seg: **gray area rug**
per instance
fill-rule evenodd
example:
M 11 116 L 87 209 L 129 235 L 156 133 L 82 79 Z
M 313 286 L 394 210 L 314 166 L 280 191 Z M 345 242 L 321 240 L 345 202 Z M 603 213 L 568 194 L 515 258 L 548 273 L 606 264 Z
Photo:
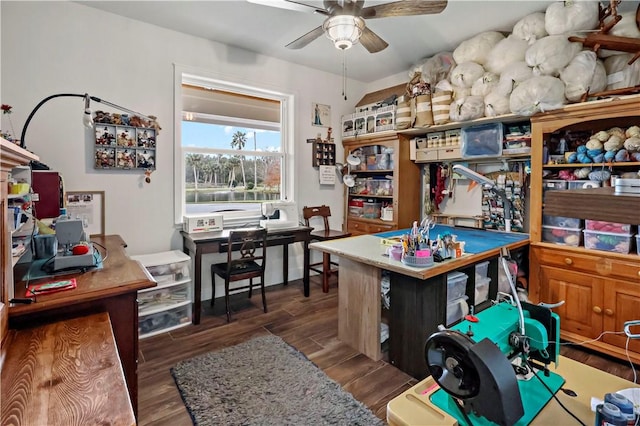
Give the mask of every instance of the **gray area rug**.
M 171 371 L 187 408 L 195 425 L 384 425 L 385 423 L 341 387 L 301 353 L 276 336 L 270 335 L 255 338 L 241 344 L 179 362 Z

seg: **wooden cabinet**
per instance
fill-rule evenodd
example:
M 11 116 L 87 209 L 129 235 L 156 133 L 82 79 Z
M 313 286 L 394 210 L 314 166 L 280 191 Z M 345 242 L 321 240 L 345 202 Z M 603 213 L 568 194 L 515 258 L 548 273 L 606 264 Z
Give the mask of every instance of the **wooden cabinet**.
M 7 214 L 8 198 L 8 175 L 12 169 L 18 166 L 27 164 L 32 160 L 38 160 L 38 157 L 32 153 L 4 139 L 0 138 L 0 210 L 3 216 L 0 222 L 0 252 L 2 269 L 0 295 L 0 349 L 1 347 L 0 359 L 4 359 L 5 349 L 5 340 L 7 336 L 8 324 L 8 301 L 13 290 L 13 273 L 11 265 L 13 265 L 12 258 L 12 243 L 11 232 L 12 226 L 8 223 L 9 217 Z
M 385 132 L 381 134 L 374 134 L 366 137 L 344 138 L 343 143 L 346 157 L 353 152 L 362 160 L 358 166 L 350 166 L 356 182 L 353 188 L 346 187 L 345 203 L 346 209 L 345 215 L 346 229 L 354 235 L 358 235 L 396 230 L 410 227 L 415 220 L 420 220 L 420 169 L 410 158 L 410 147 L 408 141 L 394 132 Z M 388 221 L 381 219 L 382 211 L 385 207 L 394 210 Z
M 543 147 L 559 135 L 568 132 L 596 132 L 616 127 L 627 128 L 640 122 L 640 95 L 570 105 L 560 110 L 532 116 L 532 156 L 530 222 L 530 297 L 533 302 L 551 303 L 564 300 L 566 304 L 556 310 L 561 318 L 561 337 L 572 342 L 586 342 L 585 346 L 626 360 L 627 336 L 622 333 L 625 321 L 637 319 L 640 308 L 640 257 L 633 248 L 629 254 L 587 249 L 581 245 L 573 247 L 543 242 L 543 214 L 558 216 L 626 223 L 637 226 L 639 222 L 640 197 L 616 196 L 611 188 L 599 188 L 549 192 L 543 201 L 543 175 L 563 168 L 570 169 L 586 165 L 543 163 Z M 624 162 L 618 163 L 589 165 L 595 168 L 606 168 L 615 173 L 619 171 L 635 171 L 640 169 L 640 163 Z M 640 362 L 640 341 L 629 340 L 629 356 L 635 362 Z

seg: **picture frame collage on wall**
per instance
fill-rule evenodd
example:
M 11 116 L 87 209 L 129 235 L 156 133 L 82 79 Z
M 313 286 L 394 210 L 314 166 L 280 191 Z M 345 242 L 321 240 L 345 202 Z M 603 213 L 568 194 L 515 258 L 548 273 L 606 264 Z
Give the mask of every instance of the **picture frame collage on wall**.
M 155 128 L 127 126 L 102 123 L 95 123 L 94 128 L 95 132 L 94 167 L 98 169 L 132 169 L 155 170 L 156 164 L 156 140 L 157 132 Z

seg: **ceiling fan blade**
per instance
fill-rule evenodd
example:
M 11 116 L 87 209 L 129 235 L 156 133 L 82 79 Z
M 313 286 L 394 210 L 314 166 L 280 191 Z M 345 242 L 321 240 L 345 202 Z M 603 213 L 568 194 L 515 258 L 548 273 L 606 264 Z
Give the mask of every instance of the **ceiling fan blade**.
M 376 53 L 385 49 L 389 44 L 372 31 L 369 28 L 365 27 L 362 34 L 360 38 L 360 43 L 371 53 Z
M 436 14 L 441 12 L 447 7 L 447 0 L 402 0 L 363 8 L 361 16 L 366 19 L 370 19 L 387 17 L 408 16 L 417 15 Z
M 320 26 L 302 36 L 290 43 L 286 45 L 287 48 L 292 49 L 299 49 L 304 47 L 325 33 L 322 26 Z
M 309 13 L 317 13 L 325 15 L 330 14 L 325 10 L 312 5 L 297 1 L 291 0 L 247 0 L 247 2 L 272 7 Z

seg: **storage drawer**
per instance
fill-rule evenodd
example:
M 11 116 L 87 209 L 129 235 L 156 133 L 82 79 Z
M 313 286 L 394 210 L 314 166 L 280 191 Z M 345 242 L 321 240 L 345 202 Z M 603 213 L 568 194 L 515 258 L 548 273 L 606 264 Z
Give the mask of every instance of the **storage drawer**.
M 628 279 L 634 282 L 640 281 L 640 264 L 617 259 L 607 258 L 600 255 L 591 255 L 545 248 L 538 251 L 541 264 L 560 267 L 564 269 L 589 273 L 606 277 L 617 277 L 623 279 Z
M 132 256 L 132 259 L 137 260 L 142 263 L 154 278 L 158 284 L 165 284 L 189 279 L 189 269 L 191 258 L 183 252 L 176 250 L 146 255 Z
M 438 150 L 438 159 L 441 160 L 456 159 L 460 159 L 461 157 L 461 151 L 459 147 L 454 147 L 456 148 L 442 148 Z
M 369 224 L 368 228 L 370 233 L 377 233 L 391 231 L 396 229 L 397 228 L 393 225 L 372 224 Z
M 138 292 L 138 303 L 139 315 L 142 316 L 163 310 L 170 309 L 172 306 L 180 304 L 190 300 L 190 280 L 186 280 L 184 283 Z
M 191 303 L 186 301 L 183 305 L 179 305 L 172 309 L 152 314 L 139 317 L 139 334 L 140 338 L 148 337 L 157 334 L 175 329 L 184 326 L 191 324 Z
M 419 162 L 432 161 L 436 161 L 438 158 L 438 149 L 420 149 L 416 150 L 416 161 Z
M 369 233 L 369 228 L 367 223 L 362 222 L 349 219 L 348 222 L 347 227 L 347 231 L 353 234 L 365 234 Z

